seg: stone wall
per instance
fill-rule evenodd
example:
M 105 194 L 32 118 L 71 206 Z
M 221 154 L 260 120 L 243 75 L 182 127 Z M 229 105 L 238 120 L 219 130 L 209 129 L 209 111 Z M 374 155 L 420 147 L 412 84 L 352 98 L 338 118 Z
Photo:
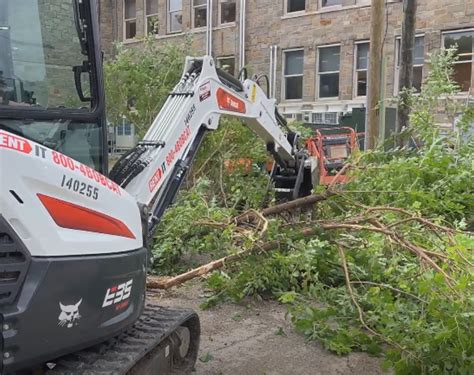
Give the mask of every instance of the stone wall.
M 270 53 L 270 46 L 278 45 L 277 83 L 276 96 L 283 111 L 287 113 L 298 113 L 303 109 L 316 112 L 335 111 L 340 112 L 349 111 L 354 107 L 364 106 L 366 100 L 355 96 L 354 80 L 355 43 L 370 39 L 370 0 L 343 0 L 343 6 L 326 8 L 320 8 L 320 0 L 306 0 L 306 11 L 292 14 L 285 14 L 285 0 L 260 0 L 247 2 L 246 27 L 246 62 L 253 73 L 269 73 Z M 424 77 L 429 69 L 427 62 L 429 53 L 440 48 L 442 41 L 442 32 L 457 29 L 474 28 L 474 0 L 419 0 L 417 19 L 417 34 L 424 34 L 425 56 Z M 318 47 L 331 44 L 341 44 L 339 97 L 332 99 L 319 99 L 317 93 L 317 63 Z M 283 50 L 294 48 L 304 48 L 304 68 L 303 99 L 299 101 L 284 101 L 281 94 Z M 393 96 L 394 92 L 396 39 L 401 33 L 402 17 L 402 0 L 388 0 L 388 17 L 384 49 L 386 60 L 386 96 Z M 235 25 L 214 28 L 213 56 L 217 57 L 235 55 L 238 67 L 239 41 L 239 10 L 240 0 L 237 0 L 237 13 Z M 116 39 L 123 40 L 122 0 L 101 0 L 102 3 L 115 3 L 115 17 L 109 13 L 102 20 L 105 49 L 110 51 L 110 25 L 116 23 Z M 191 0 L 183 0 L 183 30 L 193 37 L 193 54 L 205 54 L 205 30 L 191 29 Z M 157 44 L 182 38 L 186 34 L 166 35 L 166 0 L 157 0 L 159 4 L 159 33 L 156 37 Z M 137 0 L 137 38 L 144 36 L 145 22 L 143 0 Z M 214 0 L 214 20 L 212 24 L 217 25 L 218 1 Z M 132 46 L 140 41 L 125 41 Z

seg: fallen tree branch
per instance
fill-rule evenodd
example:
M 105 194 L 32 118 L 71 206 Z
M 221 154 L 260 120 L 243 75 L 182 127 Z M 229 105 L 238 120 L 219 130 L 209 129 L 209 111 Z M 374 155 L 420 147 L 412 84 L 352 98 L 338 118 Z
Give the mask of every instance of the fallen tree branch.
M 283 212 L 290 211 L 300 208 L 310 206 L 322 201 L 323 201 L 336 194 L 332 191 L 328 190 L 320 194 L 315 194 L 288 202 L 280 204 L 264 209 L 260 211 L 263 216 L 270 216 L 279 214 Z
M 259 251 L 263 252 L 278 249 L 280 245 L 280 241 L 272 241 L 260 245 L 256 245 L 250 249 L 242 251 L 232 255 L 227 256 L 179 275 L 174 277 L 157 277 L 149 276 L 147 279 L 147 289 L 162 289 L 166 290 L 195 278 L 203 276 L 213 271 L 221 268 L 230 263 L 234 262 Z
M 402 290 L 391 286 L 387 284 L 383 284 L 374 282 L 366 281 L 352 281 L 349 283 L 354 284 L 365 285 L 376 286 L 386 288 L 398 293 L 406 295 L 411 297 L 423 303 L 427 304 L 428 302 L 411 293 Z

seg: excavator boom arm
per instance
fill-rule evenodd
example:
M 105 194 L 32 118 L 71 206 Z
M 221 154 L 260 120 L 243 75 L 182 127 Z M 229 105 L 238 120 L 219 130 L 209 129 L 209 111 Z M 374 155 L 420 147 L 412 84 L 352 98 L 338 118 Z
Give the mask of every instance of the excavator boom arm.
M 268 98 L 260 86 L 254 80 L 246 79 L 242 82 L 230 75 L 215 68 L 214 60 L 208 56 L 200 58 L 187 57 L 182 78 L 170 94 L 161 110 L 141 142 L 121 159 L 111 172 L 111 178 L 117 182 L 151 212 L 151 220 L 156 222 L 173 200 L 206 130 L 214 130 L 218 128 L 220 115 L 228 115 L 241 119 L 263 140 L 281 168 L 295 168 L 297 163 L 294 146 L 287 138 L 287 133 L 283 128 L 286 124 L 277 112 L 275 99 Z

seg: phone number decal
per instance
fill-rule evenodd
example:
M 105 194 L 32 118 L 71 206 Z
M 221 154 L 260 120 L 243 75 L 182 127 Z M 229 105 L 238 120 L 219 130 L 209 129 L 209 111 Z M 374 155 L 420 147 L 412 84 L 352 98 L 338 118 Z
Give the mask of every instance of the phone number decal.
M 52 159 L 54 163 L 58 165 L 68 169 L 72 171 L 78 171 L 90 180 L 100 184 L 119 195 L 121 195 L 121 189 L 117 184 L 98 172 L 93 169 L 78 162 L 73 159 L 55 151 L 52 151 Z M 64 183 L 64 177 L 63 180 Z

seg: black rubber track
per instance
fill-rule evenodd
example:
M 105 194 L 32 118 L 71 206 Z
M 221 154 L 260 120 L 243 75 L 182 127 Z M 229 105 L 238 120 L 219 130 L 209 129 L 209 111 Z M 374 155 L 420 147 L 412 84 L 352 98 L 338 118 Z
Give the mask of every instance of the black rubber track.
M 142 314 L 133 327 L 113 339 L 84 350 L 63 357 L 55 361 L 55 367 L 45 373 L 49 375 L 70 375 L 127 374 L 143 358 L 174 332 L 178 327 L 188 324 L 192 325 L 195 332 L 199 337 L 199 319 L 193 310 L 164 308 L 148 302 Z M 198 346 L 197 342 L 190 359 L 190 371 L 194 365 L 197 356 Z

